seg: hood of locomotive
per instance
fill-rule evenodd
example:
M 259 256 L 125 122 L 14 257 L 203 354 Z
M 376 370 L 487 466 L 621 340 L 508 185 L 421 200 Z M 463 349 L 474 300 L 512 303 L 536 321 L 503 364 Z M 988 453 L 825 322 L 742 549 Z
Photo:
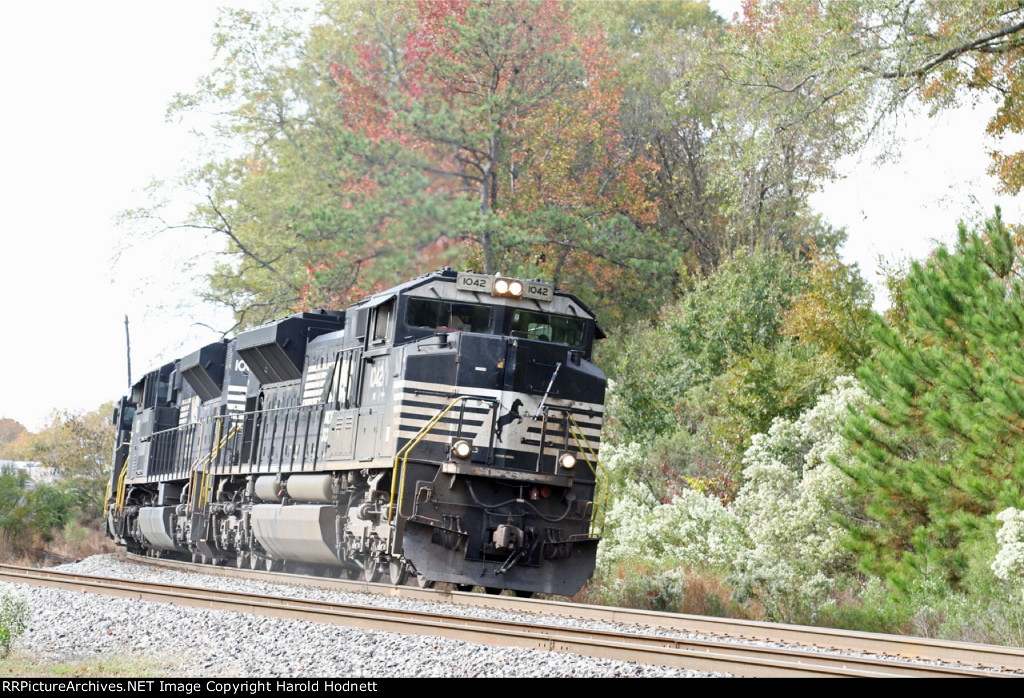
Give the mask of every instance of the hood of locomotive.
M 424 340 L 409 348 L 403 378 L 397 387 L 401 395 L 400 439 L 414 437 L 431 417 L 458 398 L 463 397 L 423 439 L 431 460 L 449 460 L 448 447 L 455 439 L 467 439 L 474 445 L 469 462 L 513 470 L 552 473 L 558 469 L 556 459 L 562 453 L 571 452 L 580 460 L 594 457 L 599 448 L 606 380 L 604 372 L 585 359 L 580 350 L 564 345 L 519 338 L 461 332 Z

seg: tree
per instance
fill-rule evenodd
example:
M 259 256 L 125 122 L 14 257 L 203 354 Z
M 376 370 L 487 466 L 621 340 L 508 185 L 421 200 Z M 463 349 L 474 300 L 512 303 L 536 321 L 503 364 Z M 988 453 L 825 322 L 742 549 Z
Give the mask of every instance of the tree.
M 707 278 L 692 276 L 681 300 L 665 308 L 658 324 L 635 334 L 632 340 L 633 350 L 622 354 L 614 371 L 617 377 L 614 419 L 615 434 L 625 441 L 643 440 L 674 428 L 683 420 L 681 413 L 683 397 L 690 389 L 705 384 L 726 371 L 732 356 L 745 353 L 750 347 L 774 344 L 780 336 L 783 314 L 804 284 L 799 272 L 799 263 L 789 254 L 761 249 L 738 252 Z
M 31 483 L 26 472 L 7 467 L 0 469 L 0 534 L 11 548 L 21 554 L 27 553 L 36 544 L 53 540 L 54 533 L 71 520 L 74 508 L 71 496 L 58 486 L 45 483 Z
M 840 131 L 855 145 L 877 128 L 882 119 L 914 100 L 927 104 L 933 112 L 959 104 L 964 100 L 994 99 L 998 106 L 986 130 L 998 139 L 1024 131 L 1024 111 L 1020 109 L 1021 59 L 1024 55 L 1024 7 L 1014 0 L 996 0 L 980 3 L 969 0 L 852 0 L 828 4 L 813 0 L 753 0 L 746 2 L 736 33 L 747 38 L 742 45 L 772 47 L 768 52 L 749 51 L 746 55 L 755 71 L 764 77 L 743 82 L 756 88 L 762 100 L 785 100 L 805 92 L 809 86 L 823 97 L 806 104 L 813 112 L 839 101 L 848 101 L 847 115 L 865 114 L 865 120 L 851 118 Z M 1008 193 L 1018 193 L 1024 183 L 1024 153 L 995 151 L 991 169 Z M 782 63 L 790 78 L 780 79 L 775 68 Z
M 216 116 L 202 132 L 211 146 L 210 159 L 191 170 L 179 184 L 196 196 L 197 204 L 184 221 L 164 221 L 161 206 L 129 213 L 129 217 L 155 224 L 171 232 L 183 228 L 199 229 L 223 239 L 225 253 L 208 275 L 210 289 L 203 298 L 232 308 L 238 326 L 253 326 L 319 301 L 307 292 L 316 264 L 343 263 L 348 276 L 338 274 L 336 294 L 356 293 L 374 283 L 360 274 L 363 265 L 376 254 L 364 233 L 377 219 L 348 213 L 338 163 L 350 150 L 337 111 L 337 89 L 328 69 L 332 61 L 341 60 L 349 45 L 342 39 L 355 29 L 352 11 L 357 5 L 340 0 L 327 6 L 315 25 L 298 9 L 276 7 L 263 13 L 240 10 L 225 11 L 218 20 L 212 43 L 220 65 L 200 82 L 193 93 L 177 95 L 168 110 L 168 118 L 185 119 L 206 112 Z M 156 183 L 155 191 L 162 191 L 167 185 Z M 334 255 L 344 249 L 344 260 Z
M 21 424 L 13 419 L 5 418 L 0 418 L 0 449 L 18 438 L 21 434 L 27 433 L 27 429 Z
M 905 280 L 902 318 L 897 326 L 878 324 L 874 333 L 876 350 L 860 372 L 865 388 L 879 405 L 851 421 L 848 435 L 854 441 L 857 460 L 848 470 L 866 507 L 867 520 L 846 520 L 861 567 L 868 571 L 885 575 L 905 590 L 914 578 L 933 575 L 956 588 L 971 564 L 989 564 L 972 561 L 972 546 L 994 538 L 994 512 L 1024 506 L 1024 389 L 1020 380 L 1024 366 L 1024 281 L 1021 274 L 1021 237 L 997 216 L 980 231 L 970 232 L 962 225 L 953 251 L 940 246 L 928 261 L 913 264 Z
M 29 434 L 10 445 L 6 453 L 19 460 L 32 461 L 54 469 L 58 474 L 57 488 L 74 502 L 84 516 L 85 522 L 95 522 L 103 516 L 104 492 L 109 474 L 109 465 L 113 447 L 114 431 L 109 418 L 114 404 L 108 403 L 91 412 L 55 411 L 48 426 L 36 434 Z M 43 492 L 37 487 L 36 495 L 41 498 L 51 496 Z M 48 506 L 40 506 L 44 511 Z
M 178 96 L 170 111 L 175 117 L 207 109 L 219 114 L 211 135 L 231 145 L 226 154 L 196 168 L 183 183 L 203 198 L 183 226 L 213 231 L 227 241 L 226 258 L 211 274 L 209 298 L 232 306 L 239 324 L 248 326 L 289 310 L 342 304 L 443 264 L 469 265 L 525 276 L 543 276 L 601 307 L 614 295 L 649 312 L 670 284 L 668 247 L 644 230 L 654 213 L 642 183 L 653 167 L 639 144 L 623 142 L 619 133 L 619 87 L 600 32 L 577 23 L 566 3 L 544 0 L 522 3 L 467 1 L 418 3 L 333 0 L 325 4 L 312 27 L 292 10 L 261 14 L 239 11 L 224 14 L 213 42 L 223 62 L 192 94 Z M 135 212 L 145 219 L 158 211 Z
M 805 259 L 777 250 L 740 250 L 705 279 L 695 279 L 681 300 L 665 308 L 659 324 L 631 334 L 629 349 L 621 352 L 613 373 L 616 377 L 609 409 L 609 432 L 615 444 L 643 443 L 646 459 L 633 476 L 648 487 L 655 498 L 666 502 L 683 488 L 713 493 L 730 502 L 742 483 L 742 459 L 753 434 L 767 431 L 776 418 L 796 419 L 839 376 L 852 372 L 869 350 L 860 325 L 871 317 L 871 296 L 856 270 L 842 266 L 832 254 Z
M 367 155 L 353 162 L 345 174 L 349 181 L 361 182 L 374 198 L 393 198 L 391 166 L 420 172 L 427 180 L 438 206 L 455 206 L 461 226 L 444 230 L 424 221 L 437 235 L 473 243 L 470 254 L 485 272 L 544 277 L 601 307 L 612 294 L 619 303 L 649 305 L 650 294 L 636 293 L 638 276 L 649 290 L 657 288 L 665 254 L 656 237 L 645 235 L 642 227 L 653 221 L 654 208 L 645 195 L 644 179 L 653 167 L 636 144 L 624 142 L 619 133 L 620 94 L 612 62 L 599 31 L 575 22 L 566 3 L 544 0 L 516 3 L 460 0 L 434 3 L 377 3 L 372 10 L 372 33 L 357 45 L 358 62 L 334 65 L 346 125 L 367 147 Z

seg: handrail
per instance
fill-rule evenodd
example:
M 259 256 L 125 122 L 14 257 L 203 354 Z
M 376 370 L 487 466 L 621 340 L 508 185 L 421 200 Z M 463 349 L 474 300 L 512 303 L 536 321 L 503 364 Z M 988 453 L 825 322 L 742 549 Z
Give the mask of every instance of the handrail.
M 118 480 L 118 487 L 115 499 L 115 509 L 119 515 L 123 510 L 123 504 L 125 485 L 125 480 L 128 469 L 130 458 L 130 441 L 126 444 L 122 443 L 121 446 L 128 445 L 129 450 L 122 465 L 122 471 Z M 115 449 L 115 453 L 121 448 L 119 447 Z M 108 500 L 109 498 L 109 486 L 108 488 Z
M 208 485 L 210 468 L 215 454 L 219 452 L 219 442 L 221 433 L 223 426 L 223 419 L 217 419 L 217 426 L 210 452 L 205 458 L 202 480 L 198 493 L 197 506 L 200 511 L 204 508 L 206 489 Z
M 207 464 L 211 465 L 220 452 L 222 448 L 238 434 L 244 426 L 244 421 L 234 426 L 223 439 L 217 440 L 220 435 L 224 417 L 218 418 L 218 433 L 213 447 L 207 457 Z M 205 507 L 211 469 L 206 469 L 203 473 L 203 480 L 200 491 L 200 497 L 197 508 L 202 509 Z
M 205 460 L 205 456 L 200 455 L 193 464 L 189 468 L 189 482 L 188 487 L 189 499 L 194 498 L 196 489 L 195 484 L 195 477 L 201 463 Z M 205 435 L 205 430 L 206 420 L 200 422 L 199 447 L 201 455 L 202 447 Z
M 595 492 L 594 511 L 591 520 L 591 535 L 595 535 L 599 532 L 603 532 L 604 519 L 610 479 L 607 472 L 602 465 L 582 430 L 576 422 L 570 411 L 565 412 L 571 428 L 570 432 L 584 458 L 584 460 L 590 468 L 595 478 Z M 597 491 L 603 485 L 600 502 L 597 498 Z M 587 455 L 588 450 L 594 460 L 593 464 Z M 598 521 L 598 511 L 600 511 L 600 521 Z M 600 469 L 600 476 L 597 470 Z
M 115 504 L 117 513 L 119 514 L 123 513 L 125 488 L 126 482 L 126 476 L 129 464 L 127 459 L 126 459 L 118 481 L 118 491 Z
M 462 395 L 457 397 L 423 426 L 411 440 L 396 454 L 393 468 L 392 481 L 387 519 L 391 520 L 394 508 L 395 488 L 399 479 L 398 475 L 399 459 L 402 458 L 401 481 L 399 492 L 398 511 L 401 511 L 404 489 L 404 484 L 408 455 L 412 448 L 416 446 L 451 409 L 461 401 L 473 396 Z

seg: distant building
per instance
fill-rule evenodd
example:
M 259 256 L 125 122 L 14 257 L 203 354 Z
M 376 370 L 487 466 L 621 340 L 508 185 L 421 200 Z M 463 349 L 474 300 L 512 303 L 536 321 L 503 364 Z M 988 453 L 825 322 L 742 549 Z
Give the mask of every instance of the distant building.
M 40 482 L 53 483 L 59 478 L 58 473 L 56 468 L 45 466 L 40 463 L 36 462 L 5 460 L 0 460 L 0 469 L 9 468 L 22 471 L 26 473 L 31 481 L 35 483 L 42 483 Z

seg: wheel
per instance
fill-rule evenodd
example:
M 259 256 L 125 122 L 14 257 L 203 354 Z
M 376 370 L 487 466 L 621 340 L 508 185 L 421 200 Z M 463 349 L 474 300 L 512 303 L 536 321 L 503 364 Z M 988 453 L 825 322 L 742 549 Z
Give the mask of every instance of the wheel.
M 236 567 L 240 569 L 244 569 L 250 567 L 250 559 L 248 554 L 242 551 L 238 551 L 236 557 Z
M 360 578 L 362 574 L 362 569 L 358 568 L 345 568 L 342 573 L 348 580 L 356 580 Z
M 265 570 L 269 572 L 277 572 L 283 570 L 283 562 L 284 561 L 270 558 L 265 558 Z
M 375 583 L 379 581 L 383 574 L 383 567 L 375 560 L 368 561 L 366 567 L 364 567 L 363 576 L 364 580 L 371 583 Z
M 403 585 L 409 577 L 409 569 L 405 562 L 398 558 L 393 558 L 389 565 L 389 573 L 392 584 L 397 586 L 399 585 Z
M 500 595 L 503 589 L 496 587 L 485 587 L 485 592 L 489 595 Z
M 250 569 L 254 570 L 258 570 L 262 569 L 263 565 L 260 556 L 254 553 L 249 556 L 249 565 Z
M 430 580 L 425 577 L 421 574 L 416 574 L 414 578 L 415 585 L 421 588 L 426 589 L 430 589 L 434 588 L 435 584 L 435 580 Z

